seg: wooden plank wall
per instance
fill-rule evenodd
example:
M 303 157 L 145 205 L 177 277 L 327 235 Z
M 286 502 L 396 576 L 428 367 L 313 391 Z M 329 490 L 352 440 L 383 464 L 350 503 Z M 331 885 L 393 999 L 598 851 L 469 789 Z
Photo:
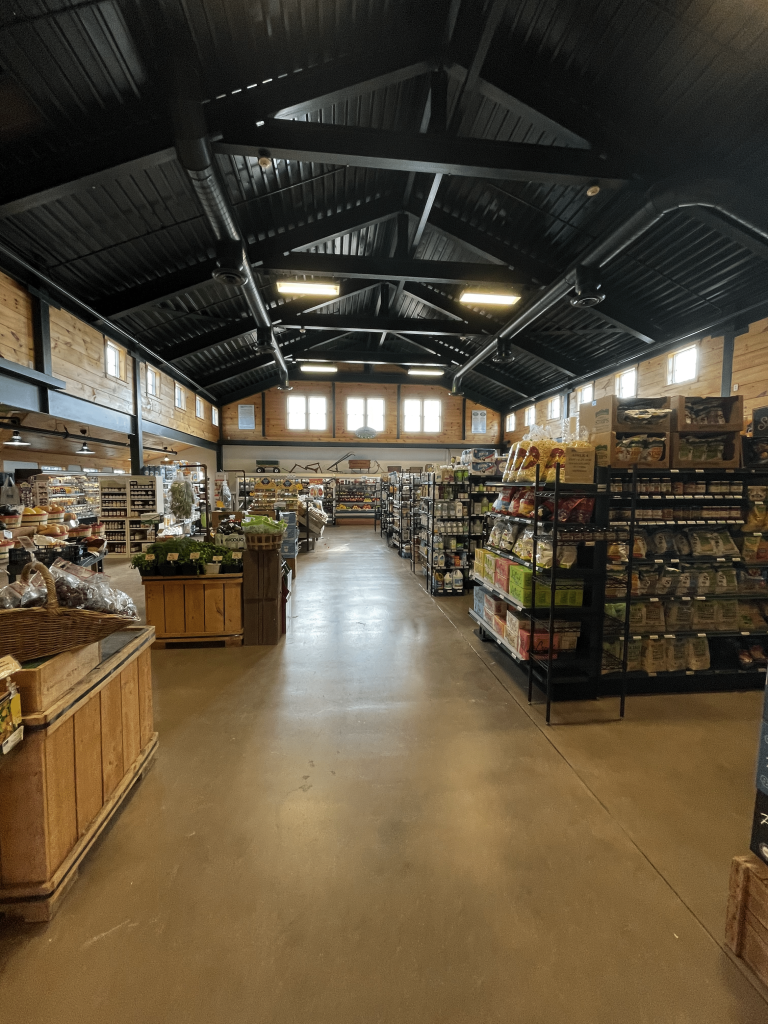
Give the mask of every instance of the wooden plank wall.
M 33 343 L 31 298 L 23 287 L 0 272 L 0 357 L 30 367 L 34 366 L 34 348 Z
M 124 373 L 122 381 L 107 375 L 105 364 L 105 335 L 65 310 L 50 308 L 52 374 L 66 382 L 66 393 L 104 407 L 130 414 L 134 412 L 133 383 L 133 359 L 123 358 Z M 34 367 L 34 353 L 31 297 L 24 287 L 0 271 L 0 357 L 30 367 Z M 212 424 L 211 403 L 203 399 L 203 417 L 196 416 L 195 394 L 186 388 L 186 410 L 175 409 L 174 380 L 158 370 L 159 396 L 146 395 L 146 366 L 142 365 L 142 411 L 145 419 L 180 430 L 210 441 L 218 441 L 219 427 Z
M 420 385 L 402 384 L 401 401 L 410 398 L 439 398 L 443 404 L 442 431 L 438 434 L 406 433 L 401 430 L 401 437 L 397 438 L 397 385 L 340 382 L 334 386 L 327 381 L 305 382 L 295 382 L 292 394 L 323 395 L 328 401 L 329 422 L 325 432 L 296 431 L 287 429 L 287 394 L 274 389 L 224 406 L 222 412 L 223 440 L 262 440 L 328 441 L 334 437 L 331 421 L 332 395 L 335 389 L 335 440 L 353 440 L 354 434 L 346 429 L 346 400 L 350 397 L 377 397 L 385 400 L 385 429 L 375 438 L 375 443 L 423 443 L 454 446 L 464 443 L 498 445 L 501 419 L 497 412 L 486 408 L 487 433 L 483 435 L 471 435 L 471 410 L 485 408 L 467 400 L 464 431 L 462 427 L 463 398 L 450 395 L 449 390 L 438 385 Z M 256 428 L 252 430 L 238 430 L 238 405 L 254 405 Z M 264 405 L 266 432 L 262 433 L 262 401 Z
M 738 393 L 743 397 L 745 425 L 751 421 L 753 408 L 768 405 L 768 319 L 763 319 L 750 325 L 748 333 L 735 338 L 732 377 L 732 383 L 738 386 Z

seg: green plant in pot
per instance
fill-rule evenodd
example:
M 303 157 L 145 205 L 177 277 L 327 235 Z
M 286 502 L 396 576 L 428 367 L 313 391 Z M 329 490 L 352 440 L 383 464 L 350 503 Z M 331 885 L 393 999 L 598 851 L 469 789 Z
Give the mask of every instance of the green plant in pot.
M 152 560 L 148 561 L 144 553 L 140 553 L 133 556 L 131 560 L 131 564 L 133 568 L 137 569 L 142 577 L 151 575 L 155 572 L 154 563 Z

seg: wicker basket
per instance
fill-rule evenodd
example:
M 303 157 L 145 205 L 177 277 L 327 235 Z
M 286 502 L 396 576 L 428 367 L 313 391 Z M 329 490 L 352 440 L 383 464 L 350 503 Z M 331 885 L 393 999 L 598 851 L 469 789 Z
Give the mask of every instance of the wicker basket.
M 114 632 L 136 624 L 136 620 L 131 617 L 85 610 L 63 608 L 59 606 L 53 578 L 45 566 L 35 561 L 26 564 L 21 574 L 21 580 L 26 583 L 33 572 L 38 571 L 44 579 L 48 595 L 48 606 L 0 610 L 0 655 L 14 655 L 20 662 L 47 657 L 102 640 Z
M 280 549 L 283 537 L 283 533 L 262 533 L 246 532 L 245 535 L 247 549 L 265 552 Z

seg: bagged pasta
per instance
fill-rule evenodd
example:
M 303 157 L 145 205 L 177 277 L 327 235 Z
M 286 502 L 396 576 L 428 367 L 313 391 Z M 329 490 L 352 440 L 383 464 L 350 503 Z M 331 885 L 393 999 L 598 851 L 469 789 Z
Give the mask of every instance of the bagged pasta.
M 512 549 L 514 554 L 525 561 L 530 561 L 533 555 L 533 529 L 526 527 L 520 534 L 516 540 Z
M 668 566 L 663 566 L 659 572 L 657 577 L 656 588 L 656 594 L 663 595 L 668 594 L 672 592 L 676 585 L 679 573 Z
M 553 563 L 553 544 L 551 539 L 539 539 L 536 548 L 536 565 L 542 568 L 551 568 Z
M 684 596 L 689 594 L 696 581 L 696 573 L 692 570 L 690 566 L 681 566 L 676 579 L 674 587 L 674 594 L 677 596 Z
M 739 629 L 740 613 L 737 600 L 718 600 L 711 602 L 715 607 L 715 629 L 722 631 L 735 631 Z
M 687 601 L 669 601 L 666 605 L 665 610 L 666 628 L 671 631 L 690 631 L 693 627 L 693 602 Z
M 557 466 L 561 465 L 561 478 L 562 476 L 562 469 L 565 465 L 565 448 L 560 444 L 553 444 L 546 456 L 546 462 L 544 468 L 544 482 L 548 484 L 555 484 L 557 475 Z M 542 451 L 542 460 L 545 454 Z
M 704 565 L 698 567 L 695 576 L 695 584 L 692 579 L 691 593 L 698 595 L 707 595 L 713 593 L 715 588 L 715 581 L 716 569 Z
M 721 529 L 714 533 L 716 545 L 716 555 L 723 556 L 731 557 L 739 555 L 739 551 L 730 533 L 725 529 Z
M 667 672 L 685 672 L 687 664 L 687 640 L 684 638 L 665 638 L 665 664 Z
M 647 672 L 655 674 L 656 673 L 666 671 L 666 641 L 663 637 L 656 639 L 646 639 L 642 641 L 642 659 L 643 669 Z
M 693 671 L 703 671 L 710 669 L 710 656 L 709 645 L 706 637 L 689 637 L 686 642 L 687 669 Z
M 717 543 L 714 533 L 704 530 L 688 530 L 688 535 L 691 547 L 691 552 L 694 557 L 713 557 L 717 555 Z
M 652 602 L 645 605 L 645 631 L 663 632 L 666 626 L 664 611 L 664 605 L 660 602 Z
M 516 477 L 518 482 L 536 482 L 536 468 L 540 466 L 540 482 L 544 482 L 542 474 L 548 457 L 553 446 L 553 442 L 543 439 L 529 442 L 528 448 Z
M 737 570 L 734 568 L 718 568 L 715 572 L 715 593 L 720 594 L 736 594 L 738 590 Z
M 717 602 L 704 601 L 702 602 L 693 602 L 693 611 L 692 628 L 703 631 L 713 631 L 717 628 L 716 623 L 716 608 Z
M 650 594 L 655 594 L 658 582 L 658 573 L 654 570 L 649 568 L 637 570 L 637 587 L 632 592 L 638 596 L 642 596 Z

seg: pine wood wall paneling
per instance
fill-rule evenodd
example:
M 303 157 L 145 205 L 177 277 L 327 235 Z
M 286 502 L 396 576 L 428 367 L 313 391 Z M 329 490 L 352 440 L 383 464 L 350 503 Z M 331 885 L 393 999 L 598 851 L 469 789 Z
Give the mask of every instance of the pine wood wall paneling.
M 34 367 L 34 350 L 32 324 L 32 304 L 30 296 L 23 287 L 6 275 L 0 273 L 0 357 L 30 367 Z
M 750 324 L 749 333 L 735 337 L 732 376 L 732 387 L 731 394 L 736 395 L 740 394 L 743 398 L 745 427 L 751 422 L 754 408 L 768 405 L 768 318 Z M 733 392 L 733 385 L 738 385 L 738 390 Z
M 105 368 L 105 336 L 63 309 L 50 308 L 50 326 L 53 375 L 66 381 L 68 394 L 129 414 L 133 414 L 133 360 L 125 359 L 125 380 L 120 380 L 107 376 Z
M 262 414 L 263 394 L 258 394 L 235 403 L 231 403 L 223 406 L 221 411 L 222 435 L 224 440 L 262 440 Z M 240 405 L 254 405 L 255 425 L 255 430 L 238 430 L 238 406 Z
M 142 363 L 141 372 L 142 414 L 144 419 L 153 422 L 192 434 L 210 441 L 218 441 L 219 427 L 212 424 L 211 403 L 203 399 L 203 418 L 196 416 L 196 396 L 191 390 L 182 387 L 186 400 L 186 408 L 182 410 L 175 408 L 175 380 L 153 367 L 157 375 L 158 396 L 147 395 L 146 377 L 147 364 Z
M 499 413 L 471 401 L 467 399 L 465 415 L 465 441 L 467 446 L 481 447 L 485 445 L 496 447 L 500 443 L 502 418 Z M 472 410 L 486 410 L 486 434 L 472 434 Z

